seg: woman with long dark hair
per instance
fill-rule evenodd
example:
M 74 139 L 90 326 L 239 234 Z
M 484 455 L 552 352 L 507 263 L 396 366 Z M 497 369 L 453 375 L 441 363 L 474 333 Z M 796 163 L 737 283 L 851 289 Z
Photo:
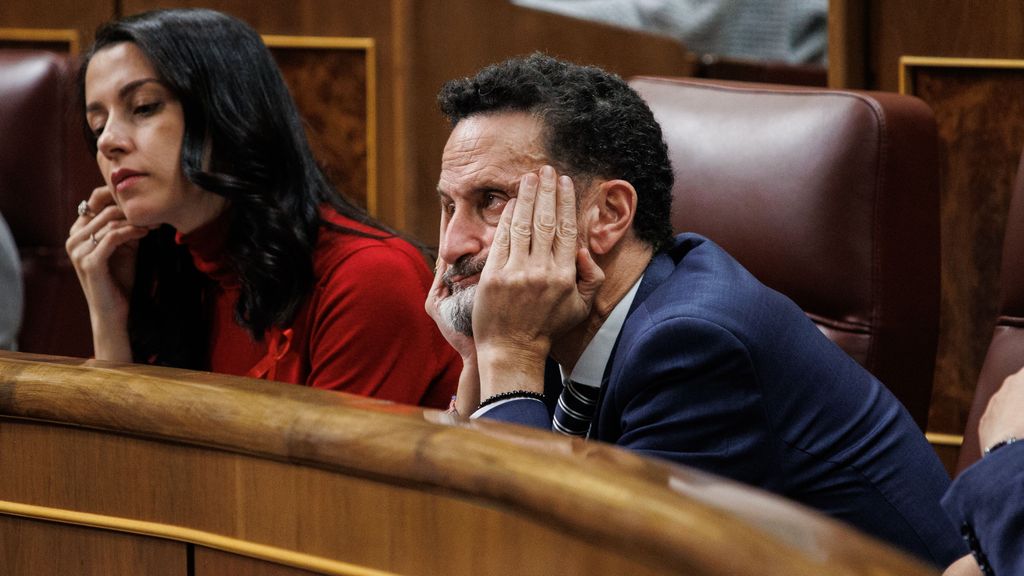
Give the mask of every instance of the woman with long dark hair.
M 433 406 L 446 406 L 457 382 L 460 362 L 421 307 L 433 279 L 420 252 L 341 195 L 328 182 L 312 156 L 297 109 L 266 46 L 251 27 L 232 17 L 210 10 L 179 9 L 148 12 L 103 25 L 81 65 L 80 88 L 86 126 L 105 184 L 82 203 L 66 244 L 89 304 L 95 353 L 98 359 L 144 362 L 284 381 Z

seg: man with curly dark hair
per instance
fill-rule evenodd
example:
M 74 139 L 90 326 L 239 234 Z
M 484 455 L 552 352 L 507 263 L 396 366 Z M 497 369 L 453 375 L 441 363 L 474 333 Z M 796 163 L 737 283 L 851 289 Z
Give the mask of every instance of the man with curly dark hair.
M 439 95 L 441 108 L 454 127 L 444 151 L 438 190 L 442 212 L 438 268 L 425 307 L 465 361 L 454 410 L 463 414 L 547 428 L 595 439 L 745 481 L 812 506 L 938 565 L 946 565 L 965 551 L 952 524 L 946 520 L 938 503 L 950 480 L 905 408 L 877 380 L 826 338 L 791 300 L 763 285 L 713 242 L 694 234 L 671 235 L 670 212 L 673 173 L 661 130 L 645 102 L 621 79 L 598 68 L 579 66 L 536 54 L 485 68 L 474 77 L 448 82 Z M 545 370 L 549 358 L 561 371 Z

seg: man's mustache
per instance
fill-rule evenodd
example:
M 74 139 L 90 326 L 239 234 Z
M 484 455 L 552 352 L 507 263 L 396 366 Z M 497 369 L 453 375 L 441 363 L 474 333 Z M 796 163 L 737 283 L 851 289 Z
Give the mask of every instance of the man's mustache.
M 459 277 L 460 278 L 471 277 L 482 272 L 486 263 L 486 258 L 481 258 L 477 260 L 473 260 L 471 256 L 467 255 L 458 260 L 446 270 L 442 277 L 443 282 L 450 292 L 454 292 L 456 288 L 454 284 L 453 278 Z

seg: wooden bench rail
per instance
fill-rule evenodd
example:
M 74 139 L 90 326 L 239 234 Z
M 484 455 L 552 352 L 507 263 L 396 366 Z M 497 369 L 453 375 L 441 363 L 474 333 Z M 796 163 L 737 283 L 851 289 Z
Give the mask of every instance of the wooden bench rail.
M 246 482 L 241 472 L 255 460 L 286 469 L 382 486 L 401 497 L 423 498 L 429 507 L 446 502 L 508 517 L 509 530 L 535 525 L 589 545 L 653 574 L 879 574 L 933 574 L 921 564 L 838 523 L 767 494 L 717 477 L 639 456 L 613 447 L 490 422 L 461 422 L 444 413 L 300 387 L 190 371 L 0 351 L 0 500 L 180 524 L 192 522 L 175 512 L 161 513 L 161 503 L 144 504 L 145 512 L 119 510 L 120 504 L 83 491 L 103 491 L 106 481 L 35 489 L 40 483 L 61 484 L 62 478 L 40 481 L 42 465 L 11 460 L 32 452 L 23 443 L 31 438 L 81 437 L 84 451 L 96 439 L 114 437 L 118 441 L 98 453 L 118 455 L 123 443 L 140 443 L 140 450 L 182 450 L 206 454 L 205 458 L 239 458 L 230 466 Z M 425 517 L 427 525 L 411 527 L 423 534 L 445 533 L 441 540 L 475 558 L 464 562 L 472 572 L 483 573 L 476 550 L 515 541 L 523 535 L 502 535 L 503 521 L 480 526 L 453 526 L 428 512 L 407 517 L 411 524 Z M 409 572 L 400 557 L 406 550 L 388 549 L 385 566 L 360 558 L 341 557 L 328 538 L 318 544 L 304 544 L 301 538 L 271 541 L 244 519 L 255 503 L 241 502 L 233 526 L 219 529 L 227 537 L 246 539 L 378 569 Z M 150 499 L 183 498 L 178 482 L 148 494 Z M 529 573 L 531 550 L 509 551 L 524 557 L 524 566 L 508 566 L 509 573 Z M 346 504 L 326 515 L 343 524 L 358 522 L 358 515 L 344 519 Z M 418 563 L 427 574 L 445 565 L 443 558 Z M 222 520 L 213 517 L 187 527 L 208 530 Z M 39 448 L 40 459 L 68 448 Z M 486 530 L 497 530 L 497 544 L 484 542 L 493 535 Z M 344 498 L 335 489 L 322 498 Z M 299 517 L 297 527 L 313 520 Z M 287 507 L 287 494 L 276 498 Z M 19 482 L 17 475 L 37 475 Z M 560 558 L 571 566 L 575 558 Z M 352 536 L 337 535 L 339 543 Z

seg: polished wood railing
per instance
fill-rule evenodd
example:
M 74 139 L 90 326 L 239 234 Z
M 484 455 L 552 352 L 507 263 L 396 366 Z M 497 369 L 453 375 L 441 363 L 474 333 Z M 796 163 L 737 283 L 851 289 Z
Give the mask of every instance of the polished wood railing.
M 457 421 L 444 413 L 300 387 L 204 373 L 76 359 L 4 352 L 0 354 L 0 574 L 36 574 L 599 574 L 791 575 L 798 574 L 932 574 L 927 567 L 838 523 L 752 488 L 601 445 L 495 423 Z

